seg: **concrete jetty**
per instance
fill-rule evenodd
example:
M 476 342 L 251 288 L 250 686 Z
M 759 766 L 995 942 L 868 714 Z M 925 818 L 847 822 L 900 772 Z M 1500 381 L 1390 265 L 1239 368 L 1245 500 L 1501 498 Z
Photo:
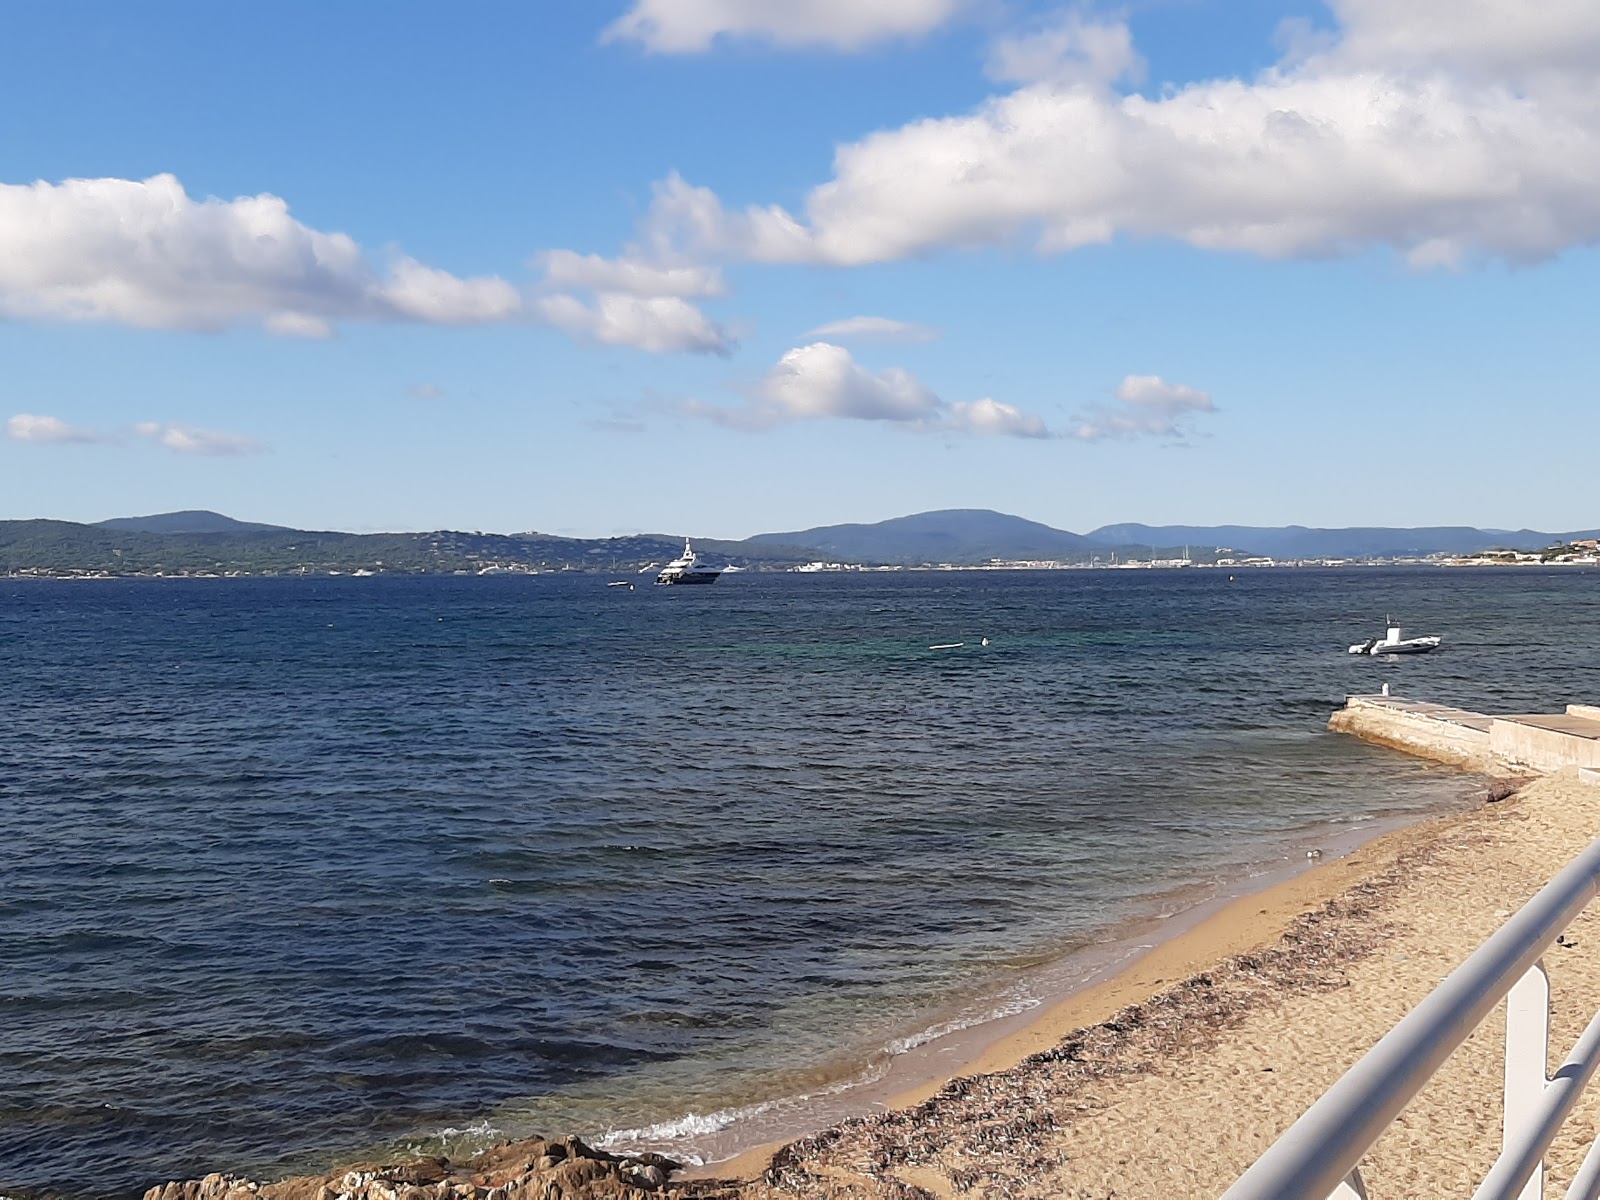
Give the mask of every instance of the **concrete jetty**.
M 1491 715 L 1391 695 L 1352 695 L 1329 722 L 1329 729 L 1440 761 L 1494 774 L 1550 774 L 1573 768 L 1585 782 L 1600 783 L 1600 705 L 1568 704 L 1564 713 Z

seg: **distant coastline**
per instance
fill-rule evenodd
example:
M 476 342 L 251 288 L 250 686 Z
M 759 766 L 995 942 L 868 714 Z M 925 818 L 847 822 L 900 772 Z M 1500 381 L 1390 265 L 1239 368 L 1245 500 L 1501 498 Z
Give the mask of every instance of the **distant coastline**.
M 1134 569 L 1398 565 L 1488 566 L 1558 564 L 1600 565 L 1600 530 L 1557 534 L 1448 527 L 1417 529 L 1332 529 L 1120 525 L 1078 534 L 989 510 L 949 510 L 860 525 L 831 526 L 731 541 L 694 537 L 705 557 L 746 571 Z M 0 576 L 52 578 L 232 578 L 254 576 L 482 575 L 587 572 L 629 577 L 651 571 L 677 554 L 682 535 L 641 534 L 588 540 L 538 533 L 502 534 L 445 530 L 370 534 L 301 530 L 236 520 L 218 513 L 198 510 L 86 524 L 53 520 L 0 520 Z

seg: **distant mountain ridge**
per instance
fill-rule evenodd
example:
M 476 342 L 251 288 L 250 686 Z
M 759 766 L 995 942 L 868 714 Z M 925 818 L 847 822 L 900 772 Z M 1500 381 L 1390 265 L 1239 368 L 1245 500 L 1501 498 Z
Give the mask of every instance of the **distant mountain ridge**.
M 146 573 L 303 572 L 370 570 L 401 573 L 472 572 L 488 566 L 512 564 L 522 569 L 639 572 L 678 554 L 683 535 L 636 535 L 599 539 L 568 538 L 534 532 L 508 535 L 444 531 L 370 534 L 307 531 L 235 519 L 203 509 L 82 524 L 48 520 L 0 521 L 0 571 Z M 1287 559 L 1409 558 L 1437 554 L 1468 555 L 1496 548 L 1534 550 L 1600 534 L 1597 530 L 1552 533 L 1451 527 L 1323 529 L 1300 527 L 1106 525 L 1083 535 L 991 510 L 959 509 L 919 513 L 868 524 L 844 524 L 752 536 L 741 541 L 694 538 L 699 552 L 730 564 L 774 569 L 817 560 L 872 565 L 978 565 L 992 560 L 1080 563 L 1119 557 L 1124 561 L 1179 557 L 1186 548 L 1196 562 L 1214 561 L 1219 553 Z
M 239 520 L 208 510 L 185 510 L 176 512 L 136 517 L 113 518 L 95 523 L 98 528 L 147 533 L 171 534 L 258 532 L 264 531 L 283 532 L 298 532 L 287 527 Z
M 1018 517 L 987 510 L 958 509 L 926 512 L 869 524 L 843 524 L 790 532 L 762 534 L 745 539 L 745 544 L 754 546 L 783 544 L 816 548 L 826 560 L 900 564 L 981 562 L 996 558 L 1007 560 L 1075 560 L 1084 558 L 1101 548 L 1089 538 Z
M 1083 535 L 991 510 L 937 510 L 868 524 L 847 524 L 752 536 L 744 544 L 786 543 L 795 546 L 814 546 L 830 560 L 905 564 L 946 562 L 954 564 L 1001 560 L 1083 561 L 1116 552 L 1125 557 L 1173 557 L 1185 547 L 1197 558 L 1231 550 L 1241 555 L 1291 559 L 1422 557 L 1433 554 L 1471 554 L 1496 548 L 1535 550 L 1575 538 L 1600 536 L 1594 531 L 1554 533 L 1452 527 L 1323 529 L 1302 527 L 1196 526 L 1151 526 L 1133 523 L 1103 526 Z

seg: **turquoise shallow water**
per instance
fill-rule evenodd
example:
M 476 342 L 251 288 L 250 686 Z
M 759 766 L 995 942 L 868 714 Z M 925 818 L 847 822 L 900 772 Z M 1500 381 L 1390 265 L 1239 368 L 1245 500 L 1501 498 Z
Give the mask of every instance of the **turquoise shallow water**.
M 572 1127 L 595 1137 L 838 1084 L 886 1048 L 1015 1000 L 1027 970 L 1274 862 L 1336 828 L 1468 803 L 1471 780 L 1321 731 L 1346 692 L 1378 688 L 1493 710 L 1540 710 L 1597 693 L 1600 577 L 1593 570 L 1358 570 L 732 575 L 708 589 L 609 589 L 595 576 L 0 583 L 0 657 L 6 697 L 0 756 L 0 1189 L 118 1197 L 207 1169 L 286 1170 L 380 1147 Z M 1349 658 L 1344 645 L 1378 632 L 1387 612 L 1447 639 L 1439 654 L 1389 663 Z

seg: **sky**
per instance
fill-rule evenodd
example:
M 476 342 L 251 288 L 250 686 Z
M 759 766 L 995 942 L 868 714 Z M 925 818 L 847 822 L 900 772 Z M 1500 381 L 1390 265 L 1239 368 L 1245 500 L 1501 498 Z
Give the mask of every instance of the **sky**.
M 1081 533 L 1104 524 L 1479 525 L 1561 531 L 1600 525 L 1596 326 L 1600 211 L 1600 7 L 1591 0 L 1135 0 L 1118 6 L 1014 0 L 594 0 L 229 4 L 205 0 L 6 0 L 0 7 L 0 517 L 93 520 L 198 507 L 297 528 L 742 536 L 946 508 L 994 508 Z

